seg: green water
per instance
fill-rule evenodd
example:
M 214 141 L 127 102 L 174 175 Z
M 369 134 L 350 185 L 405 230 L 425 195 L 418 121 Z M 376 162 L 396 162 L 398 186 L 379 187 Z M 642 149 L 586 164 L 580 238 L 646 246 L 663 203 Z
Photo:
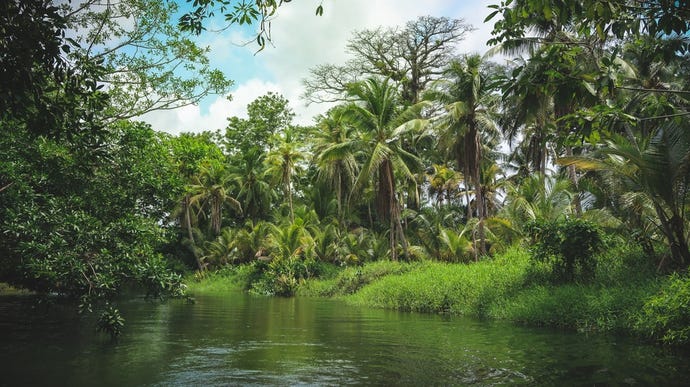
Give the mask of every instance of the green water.
M 137 300 L 125 303 L 121 308 L 127 321 L 126 332 L 116 343 L 95 332 L 93 320 L 73 315 L 70 309 L 58 307 L 37 307 L 26 297 L 0 297 L 0 385 L 15 386 L 55 385 L 78 386 L 121 386 L 306 385 L 598 385 L 651 385 L 656 386 L 687 385 L 690 380 L 690 355 L 613 336 L 575 334 L 431 315 L 413 314 L 350 307 L 338 301 L 298 298 L 289 299 L 253 297 L 241 293 L 223 297 L 199 297 L 194 305 L 175 300 L 163 304 Z

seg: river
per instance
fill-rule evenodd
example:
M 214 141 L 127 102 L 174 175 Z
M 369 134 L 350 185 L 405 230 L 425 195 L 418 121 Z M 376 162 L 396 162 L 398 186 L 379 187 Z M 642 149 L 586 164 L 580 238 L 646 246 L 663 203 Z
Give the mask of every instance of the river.
M 690 379 L 690 356 L 685 353 L 610 335 L 591 335 L 515 326 L 499 322 L 486 322 L 446 316 L 417 314 L 352 307 L 339 301 L 303 298 L 265 298 L 236 293 L 221 297 L 198 297 L 194 305 L 178 300 L 162 303 L 134 300 L 123 303 L 121 308 L 127 324 L 123 336 L 116 341 L 94 331 L 94 319 L 75 315 L 71 308 L 36 306 L 30 297 L 0 296 L 0 386 L 98 386 L 339 385 L 583 385 L 609 385 L 662 386 L 687 385 Z

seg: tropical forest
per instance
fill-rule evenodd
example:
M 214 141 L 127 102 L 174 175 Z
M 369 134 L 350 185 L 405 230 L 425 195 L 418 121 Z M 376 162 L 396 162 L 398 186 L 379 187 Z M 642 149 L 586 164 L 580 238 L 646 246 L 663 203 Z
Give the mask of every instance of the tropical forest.
M 560 385 L 681 385 L 690 373 L 690 218 L 690 4 L 685 0 L 487 0 L 481 16 L 422 15 L 397 25 L 354 30 L 342 48 L 349 60 L 312 66 L 302 81 L 301 101 L 291 101 L 279 92 L 267 92 L 247 104 L 243 115 L 227 115 L 224 128 L 190 126 L 179 134 L 157 130 L 142 118 L 149 114 L 169 114 L 213 95 L 228 95 L 234 75 L 211 66 L 212 52 L 197 41 L 220 30 L 252 29 L 252 40 L 243 48 L 258 58 L 292 37 L 275 35 L 271 28 L 296 7 L 308 7 L 307 25 L 331 14 L 338 0 L 316 2 L 208 0 L 8 0 L 0 3 L 0 329 L 6 337 L 0 347 L 9 385 L 92 385 L 101 380 L 107 385 L 491 385 L 495 384 Z M 463 52 L 457 48 L 482 24 L 491 30 L 485 52 Z M 322 108 L 309 125 L 295 120 L 294 102 Z

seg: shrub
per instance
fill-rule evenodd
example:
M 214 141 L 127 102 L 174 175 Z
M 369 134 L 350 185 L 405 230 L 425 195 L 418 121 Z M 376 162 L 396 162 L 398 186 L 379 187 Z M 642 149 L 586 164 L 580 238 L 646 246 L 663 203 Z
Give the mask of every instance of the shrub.
M 600 232 L 592 223 L 579 219 L 565 219 L 556 221 L 532 221 L 527 226 L 527 231 L 532 241 L 530 251 L 533 261 L 538 264 L 544 264 L 550 269 L 552 282 L 569 283 L 577 280 L 588 281 L 593 279 L 596 266 L 595 254 L 599 251 L 602 245 L 602 240 Z
M 673 274 L 662 287 L 658 293 L 647 300 L 637 318 L 636 328 L 642 333 L 652 338 L 671 344 L 690 344 L 690 276 Z
M 284 296 L 287 297 L 294 295 L 299 285 L 307 279 L 317 275 L 322 267 L 319 262 L 312 258 L 305 258 L 298 256 L 282 259 L 275 259 L 267 263 L 261 263 L 257 261 L 256 266 L 266 267 L 264 270 L 259 269 L 260 276 L 257 280 L 252 282 L 250 291 L 257 294 Z

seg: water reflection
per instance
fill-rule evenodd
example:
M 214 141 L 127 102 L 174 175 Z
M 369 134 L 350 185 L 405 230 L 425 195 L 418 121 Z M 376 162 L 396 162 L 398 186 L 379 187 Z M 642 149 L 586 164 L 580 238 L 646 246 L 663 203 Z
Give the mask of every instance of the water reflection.
M 499 384 L 552 385 L 683 385 L 690 372 L 689 356 L 611 336 L 591 336 L 439 316 L 401 313 L 349 307 L 340 302 L 327 300 L 265 298 L 234 294 L 226 297 L 199 297 L 195 305 L 177 301 L 157 305 L 139 299 L 126 303 L 122 308 L 127 320 L 126 333 L 116 344 L 93 332 L 93 321 L 75 316 L 69 311 L 58 308 L 36 309 L 23 298 L 0 298 L 0 331 L 4 336 L 0 346 L 0 363 L 3 369 L 0 385 L 192 385 L 491 385 Z

